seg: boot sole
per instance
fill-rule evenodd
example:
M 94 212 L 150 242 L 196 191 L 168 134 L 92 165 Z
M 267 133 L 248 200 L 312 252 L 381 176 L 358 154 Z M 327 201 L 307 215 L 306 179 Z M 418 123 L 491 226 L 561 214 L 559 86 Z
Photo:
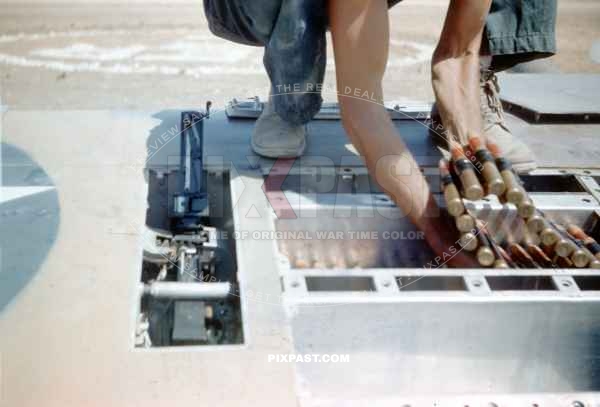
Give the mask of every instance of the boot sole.
M 257 154 L 264 157 L 269 158 L 296 158 L 302 156 L 306 149 L 306 138 L 303 143 L 299 148 L 292 150 L 273 149 L 261 147 L 256 145 L 252 140 L 251 144 L 252 150 Z

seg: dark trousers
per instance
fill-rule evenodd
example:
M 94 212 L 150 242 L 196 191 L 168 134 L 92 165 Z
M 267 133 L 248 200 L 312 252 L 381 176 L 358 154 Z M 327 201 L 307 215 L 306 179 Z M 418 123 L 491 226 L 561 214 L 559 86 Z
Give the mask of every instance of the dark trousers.
M 492 56 L 491 69 L 497 72 L 514 66 L 518 64 L 553 55 L 556 51 L 556 40 L 555 31 L 557 11 L 557 0 L 493 0 L 489 15 L 486 21 L 482 51 L 487 54 Z

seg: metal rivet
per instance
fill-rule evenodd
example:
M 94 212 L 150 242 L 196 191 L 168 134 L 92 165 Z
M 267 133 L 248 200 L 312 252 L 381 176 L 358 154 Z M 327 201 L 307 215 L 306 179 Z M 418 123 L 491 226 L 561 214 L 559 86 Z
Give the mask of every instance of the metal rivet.
M 291 283 L 291 287 L 296 288 L 297 288 L 301 285 L 300 284 L 298 281 L 294 281 Z
M 570 287 L 572 285 L 571 281 L 567 280 L 563 280 L 561 283 L 563 287 Z
M 572 407 L 585 407 L 584 403 L 583 403 L 580 401 L 576 400 L 572 402 Z
M 480 280 L 476 280 L 472 282 L 472 285 L 475 287 L 480 287 L 482 286 L 482 282 Z
M 385 281 L 381 284 L 385 287 L 390 287 L 391 283 L 389 281 Z

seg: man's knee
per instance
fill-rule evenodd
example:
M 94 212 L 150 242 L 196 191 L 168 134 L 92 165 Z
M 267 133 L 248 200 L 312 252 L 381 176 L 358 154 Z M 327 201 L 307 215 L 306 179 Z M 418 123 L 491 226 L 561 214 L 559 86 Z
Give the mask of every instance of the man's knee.
M 257 46 L 264 46 L 268 41 L 276 21 L 279 9 L 281 5 L 281 0 L 275 0 L 261 1 L 258 8 L 254 2 L 246 2 L 242 0 L 204 0 L 204 9 L 209 28 L 212 33 L 217 36 L 241 44 Z
M 285 92 L 284 89 L 278 90 L 274 88 L 271 101 L 274 104 L 275 110 L 280 117 L 287 122 L 293 125 L 303 125 L 310 121 L 320 110 L 322 102 L 322 98 L 319 92 Z

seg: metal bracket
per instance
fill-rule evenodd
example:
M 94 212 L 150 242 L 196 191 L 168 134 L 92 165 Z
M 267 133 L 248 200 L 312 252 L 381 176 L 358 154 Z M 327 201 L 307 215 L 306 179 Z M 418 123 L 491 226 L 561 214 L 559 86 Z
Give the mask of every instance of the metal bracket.
M 203 171 L 203 122 L 209 115 L 194 111 L 186 111 L 181 114 L 180 174 L 181 178 L 179 192 L 172 197 L 172 217 L 177 218 L 176 229 L 184 231 L 201 229 L 199 222 L 200 217 L 208 216 L 208 200 Z
M 263 111 L 265 102 L 261 102 L 260 97 L 256 96 L 253 98 L 242 101 L 234 99 L 226 106 L 226 113 L 228 118 L 257 119 Z M 426 120 L 430 118 L 431 104 L 400 105 L 396 104 L 386 104 L 385 106 L 392 120 Z M 340 120 L 340 111 L 338 103 L 323 103 L 319 112 L 314 116 L 313 120 Z

